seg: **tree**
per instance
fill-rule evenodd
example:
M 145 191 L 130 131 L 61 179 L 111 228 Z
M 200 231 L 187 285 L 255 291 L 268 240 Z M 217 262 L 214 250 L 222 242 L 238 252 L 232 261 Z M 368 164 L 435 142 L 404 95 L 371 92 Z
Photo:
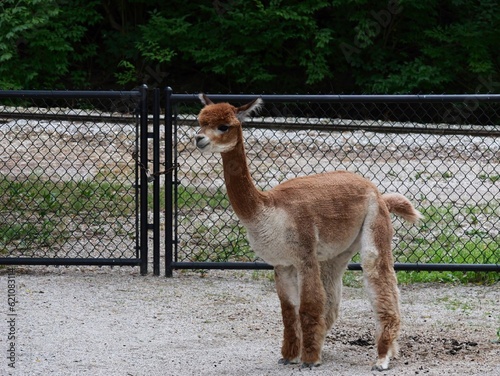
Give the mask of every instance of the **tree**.
M 217 0 L 210 3 L 199 1 L 170 3 L 168 10 L 158 10 L 151 12 L 147 23 L 138 27 L 140 37 L 135 46 L 146 64 L 159 64 L 173 76 L 191 77 L 199 87 L 204 84 L 215 85 L 217 89 L 229 91 L 262 90 L 286 86 L 299 88 L 320 82 L 333 75 L 326 60 L 334 53 L 330 45 L 333 35 L 332 30 L 322 26 L 316 19 L 315 15 L 327 6 L 327 1 L 272 1 L 266 5 L 258 1 L 229 0 L 227 1 Z M 133 77 L 129 72 L 121 72 L 120 78 Z M 130 62 L 121 64 L 130 68 Z M 289 84 L 283 86 L 283 80 Z
M 428 0 L 417 2 L 406 0 L 348 0 L 268 1 L 216 0 L 210 4 L 204 1 L 178 2 L 167 9 L 154 12 L 145 24 L 139 26 L 139 41 L 135 44 L 141 56 L 147 64 L 161 64 L 163 70 L 168 71 L 170 84 L 177 80 L 180 87 L 203 89 L 204 84 L 213 90 L 232 91 L 363 92 L 367 93 L 428 92 L 476 92 L 480 77 L 497 77 L 500 65 L 498 50 L 500 35 L 496 31 L 500 25 L 500 13 L 495 12 L 496 1 L 484 0 L 477 2 L 454 0 L 439 2 Z
M 41 88 L 50 89 L 63 88 L 69 86 L 79 87 L 86 86 L 90 72 L 86 71 L 80 64 L 97 53 L 97 46 L 92 43 L 81 43 L 89 27 L 100 20 L 100 16 L 96 9 L 97 1 L 70 0 L 63 2 L 52 0 L 4 0 L 0 5 L 0 89 L 36 89 Z
M 347 29 L 355 32 L 344 39 L 341 46 L 349 64 L 348 70 L 352 71 L 357 87 L 363 91 L 372 93 L 433 92 L 476 92 L 480 85 L 481 78 L 497 76 L 500 69 L 499 50 L 500 36 L 496 31 L 500 25 L 500 14 L 496 11 L 497 1 L 485 0 L 474 2 L 463 0 L 453 0 L 437 2 L 430 0 L 416 2 L 403 0 L 386 3 L 378 2 L 358 1 L 358 8 L 350 6 L 345 8 L 347 1 L 340 1 L 351 24 Z
M 495 90 L 499 86 L 480 83 L 499 81 L 500 59 L 498 50 L 500 19 L 496 0 L 445 0 L 437 2 L 432 0 L 286 0 L 211 0 L 172 1 L 146 0 L 5 0 L 0 5 L 0 88 L 131 88 L 143 83 L 153 86 L 172 86 L 176 91 L 269 92 L 403 93 L 422 92 L 470 92 Z

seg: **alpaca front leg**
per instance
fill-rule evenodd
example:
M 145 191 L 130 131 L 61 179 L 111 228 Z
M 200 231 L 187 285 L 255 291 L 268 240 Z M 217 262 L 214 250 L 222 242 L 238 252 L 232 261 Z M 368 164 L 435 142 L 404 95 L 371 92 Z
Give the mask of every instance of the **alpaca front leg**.
M 326 298 L 324 288 L 321 281 L 319 263 L 313 262 L 300 270 L 300 306 L 299 311 L 302 334 L 302 347 L 301 356 L 303 367 L 310 367 L 321 365 L 321 353 L 326 333 L 325 314 L 325 306 Z
M 300 363 L 301 337 L 300 319 L 298 315 L 299 299 L 298 280 L 296 267 L 290 266 L 286 267 L 282 266 L 275 266 L 275 279 L 277 291 L 280 301 L 284 327 L 282 349 L 281 348 L 282 357 L 278 362 L 285 365 Z

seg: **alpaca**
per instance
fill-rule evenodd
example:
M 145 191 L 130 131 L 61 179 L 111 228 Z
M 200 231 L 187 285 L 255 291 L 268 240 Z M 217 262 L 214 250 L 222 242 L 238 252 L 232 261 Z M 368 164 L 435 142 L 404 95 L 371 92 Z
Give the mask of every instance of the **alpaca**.
M 376 317 L 376 341 L 378 357 L 373 369 L 381 371 L 389 368 L 390 357 L 396 356 L 400 322 L 399 293 L 391 248 L 393 230 L 389 212 L 393 212 L 410 222 L 415 222 L 422 216 L 403 195 L 395 193 L 382 195 L 373 183 L 358 175 L 347 171 L 336 171 L 295 178 L 282 183 L 268 191 L 261 191 L 256 188 L 250 175 L 246 159 L 242 128 L 243 119 L 259 109 L 263 103 L 260 98 L 240 107 L 235 107 L 227 103 L 214 104 L 206 95 L 199 94 L 203 106 L 198 117 L 200 129 L 195 138 L 196 147 L 203 152 L 221 153 L 227 194 L 234 211 L 247 230 L 250 245 L 258 256 L 274 267 L 276 287 L 281 306 L 284 329 L 280 364 L 294 364 L 302 362 L 302 366 L 311 368 L 321 364 L 321 351 L 326 334 L 338 317 L 342 285 L 342 277 L 349 261 L 356 252 L 360 251 L 364 282 Z

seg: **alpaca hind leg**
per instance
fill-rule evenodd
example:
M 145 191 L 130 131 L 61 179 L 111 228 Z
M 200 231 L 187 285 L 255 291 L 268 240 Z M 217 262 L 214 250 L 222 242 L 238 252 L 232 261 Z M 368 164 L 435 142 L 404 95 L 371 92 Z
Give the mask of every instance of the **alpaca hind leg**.
M 325 291 L 321 280 L 319 263 L 315 260 L 308 260 L 299 270 L 300 306 L 299 311 L 300 321 L 302 332 L 302 342 L 301 357 L 303 367 L 310 367 L 321 365 L 321 353 L 326 331 L 325 318 L 325 302 L 326 300 Z
M 298 310 L 300 302 L 299 297 L 298 277 L 296 268 L 292 266 L 285 267 L 283 266 L 275 266 L 275 279 L 278 296 L 280 300 L 283 321 L 284 327 L 282 349 L 281 348 L 282 357 L 279 361 L 280 364 L 295 364 L 300 362 L 301 339 L 301 330 Z
M 361 253 L 364 281 L 376 318 L 376 341 L 378 357 L 376 363 L 372 369 L 380 371 L 389 369 L 390 358 L 397 355 L 397 341 L 399 334 L 401 321 L 400 317 L 399 294 L 396 275 L 393 266 L 393 259 L 391 248 L 392 228 L 388 214 L 377 216 L 370 228 Z
M 372 296 L 372 304 L 376 317 L 376 341 L 378 357 L 376 363 L 372 369 L 380 371 L 389 369 L 389 362 L 391 358 L 397 356 L 398 349 L 397 340 L 399 335 L 400 327 L 399 293 L 396 284 L 395 274 L 394 277 L 385 276 L 382 278 L 388 280 L 384 283 L 385 288 L 380 286 L 380 280 L 374 281 L 365 281 L 370 285 L 369 289 Z M 372 286 L 375 284 L 379 284 L 378 286 Z M 395 281 L 388 281 L 393 279 Z

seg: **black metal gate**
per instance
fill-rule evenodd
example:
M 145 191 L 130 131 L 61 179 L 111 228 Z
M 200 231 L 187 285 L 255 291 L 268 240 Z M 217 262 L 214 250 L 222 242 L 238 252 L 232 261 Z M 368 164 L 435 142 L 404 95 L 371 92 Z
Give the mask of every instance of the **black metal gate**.
M 147 273 L 148 259 L 147 244 L 148 220 L 147 150 L 148 116 L 147 90 L 144 86 L 141 90 L 117 92 L 81 91 L 0 91 L 0 264 L 51 265 L 139 265 L 143 275 Z
M 374 181 L 383 192 L 396 191 L 409 197 L 426 218 L 420 226 L 409 226 L 395 218 L 395 269 L 400 270 L 421 270 L 500 271 L 500 95 L 378 95 L 366 96 L 344 95 L 260 95 L 266 105 L 260 114 L 247 122 L 244 128 L 247 153 L 251 172 L 258 187 L 268 189 L 282 181 L 300 175 L 339 169 L 355 171 Z M 199 154 L 192 141 L 197 128 L 196 115 L 202 107 L 196 94 L 175 94 L 167 90 L 167 129 L 172 129 L 173 163 L 176 168 L 172 187 L 166 186 L 166 197 L 173 197 L 172 226 L 166 223 L 166 276 L 172 275 L 172 269 L 266 269 L 271 267 L 255 257 L 246 240 L 245 232 L 232 211 L 226 196 L 219 157 Z M 242 104 L 254 99 L 257 95 L 210 95 L 211 100 Z M 348 268 L 360 270 L 359 257 L 355 256 Z
M 227 199 L 219 157 L 199 154 L 192 141 L 198 126 L 196 117 L 201 105 L 196 94 L 175 94 L 168 88 L 162 103 L 159 89 L 149 91 L 144 86 L 138 90 L 117 92 L 87 91 L 0 91 L 0 264 L 79 265 L 138 265 L 145 275 L 151 261 L 154 275 L 159 275 L 162 262 L 169 277 L 174 269 L 271 269 L 256 257 L 248 246 L 245 231 L 232 211 Z M 260 115 L 248 120 L 244 130 L 248 157 L 253 178 L 260 189 L 269 189 L 284 180 L 301 175 L 339 169 L 355 171 L 374 181 L 382 191 L 397 191 L 409 197 L 426 218 L 420 226 L 409 226 L 395 218 L 394 250 L 397 270 L 435 270 L 500 271 L 500 95 L 358 96 L 306 95 L 261 95 L 266 105 Z M 256 95 L 212 95 L 211 99 L 239 104 L 250 101 Z M 360 269 L 359 258 L 355 256 L 348 268 Z

